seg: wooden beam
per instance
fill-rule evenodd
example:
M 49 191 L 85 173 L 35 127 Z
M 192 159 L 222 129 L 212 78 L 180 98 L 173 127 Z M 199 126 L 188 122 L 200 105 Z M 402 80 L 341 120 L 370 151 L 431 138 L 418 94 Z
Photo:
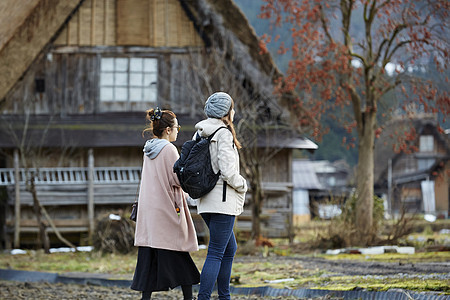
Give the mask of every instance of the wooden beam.
M 53 222 L 56 227 L 83 227 L 88 228 L 89 223 L 88 219 L 83 218 L 77 219 L 55 219 L 54 217 Z M 25 230 L 25 228 L 32 227 L 38 227 L 38 224 L 36 220 L 32 219 L 23 219 L 25 220 L 21 220 L 20 224 L 22 229 Z M 50 226 L 47 220 L 43 220 L 44 224 L 48 227 Z M 9 226 L 11 225 L 10 222 L 6 222 L 6 225 Z
M 94 220 L 94 157 L 93 150 L 91 147 L 88 151 L 88 165 L 89 169 L 88 174 L 88 208 L 89 230 L 89 244 L 92 244 L 93 240 L 93 236 L 95 227 Z
M 14 149 L 14 170 L 15 192 L 15 202 L 14 235 L 14 247 L 16 248 L 20 248 L 20 224 L 21 214 L 20 191 L 20 185 L 19 162 L 19 158 L 18 149 Z

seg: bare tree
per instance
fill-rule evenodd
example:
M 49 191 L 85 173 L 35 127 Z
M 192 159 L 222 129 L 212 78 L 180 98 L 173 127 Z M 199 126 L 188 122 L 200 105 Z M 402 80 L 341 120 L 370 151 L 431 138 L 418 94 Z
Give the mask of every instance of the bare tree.
M 344 116 L 338 121 L 350 131 L 355 130 L 357 135 L 358 155 L 356 191 L 358 199 L 355 210 L 355 243 L 367 245 L 377 233 L 372 231 L 374 199 L 374 140 L 384 128 L 379 119 L 383 113 L 380 106 L 387 93 L 406 94 L 407 102 L 402 106 L 405 116 L 411 117 L 410 104 L 415 104 L 424 112 L 441 112 L 444 116 L 449 114 L 448 90 L 438 88 L 434 82 L 413 76 L 409 70 L 425 68 L 429 61 L 433 59 L 437 70 L 443 71 L 448 69 L 448 34 L 450 5 L 448 1 L 438 0 L 410 1 L 364 0 L 305 1 L 295 0 L 263 0 L 261 17 L 272 20 L 276 26 L 285 26 L 288 33 L 283 39 L 278 52 L 291 55 L 285 77 L 280 81 L 279 92 L 296 90 L 305 93 L 293 103 L 291 107 L 300 106 L 310 115 L 318 120 L 332 110 L 334 117 Z M 412 136 L 411 132 L 400 132 L 403 139 L 398 145 L 401 150 L 407 150 L 408 139 Z M 317 127 L 314 136 L 322 131 Z M 352 113 L 345 113 L 344 108 L 348 108 Z M 264 36 L 268 42 L 270 37 Z
M 235 101 L 236 111 L 235 130 L 243 147 L 240 151 L 241 165 L 246 178 L 248 180 L 251 194 L 252 214 L 252 239 L 258 239 L 261 234 L 261 210 L 265 197 L 262 184 L 263 180 L 263 169 L 277 153 L 283 149 L 283 145 L 280 145 L 280 140 L 276 141 L 273 139 L 290 133 L 290 127 L 282 124 L 281 120 L 282 110 L 278 104 L 278 98 L 272 95 L 272 85 L 269 76 L 254 72 L 251 83 L 248 79 L 249 75 L 245 73 L 244 67 L 231 58 L 226 44 L 221 47 L 211 47 L 205 54 L 205 50 L 193 51 L 189 52 L 189 60 L 184 60 L 185 67 L 181 68 L 190 72 L 179 77 L 180 83 L 174 83 L 184 87 L 186 97 L 190 98 L 193 112 L 202 112 L 203 105 L 208 96 L 217 91 L 224 91 L 231 95 Z M 258 87 L 255 82 L 260 83 Z M 201 115 L 197 113 L 196 118 Z
M 7 133 L 11 138 L 17 149 L 20 157 L 20 163 L 25 170 L 25 174 L 26 190 L 31 193 L 33 201 L 33 209 L 36 217 L 39 233 L 37 243 L 37 248 L 43 248 L 46 253 L 49 253 L 50 243 L 46 229 L 47 225 L 44 220 L 46 220 L 53 230 L 59 240 L 69 247 L 77 249 L 72 243 L 63 237 L 56 226 L 45 208 L 40 201 L 38 195 L 36 188 L 36 181 L 39 175 L 39 168 L 46 164 L 45 160 L 52 156 L 54 152 L 43 146 L 52 122 L 52 118 L 50 115 L 46 125 L 40 133 L 40 139 L 38 140 L 31 138 L 30 127 L 30 118 L 31 104 L 24 105 L 24 114 L 13 118 L 2 115 L 0 120 Z M 63 148 L 59 154 L 60 158 L 70 151 L 70 148 Z

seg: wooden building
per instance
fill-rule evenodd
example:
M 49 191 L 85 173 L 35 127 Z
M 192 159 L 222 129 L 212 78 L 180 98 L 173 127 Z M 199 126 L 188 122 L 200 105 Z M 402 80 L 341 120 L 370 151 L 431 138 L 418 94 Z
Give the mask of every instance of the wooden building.
M 329 219 L 341 213 L 341 207 L 350 196 L 352 188 L 349 184 L 351 177 L 350 166 L 343 160 L 332 162 L 324 160 L 293 159 L 293 180 L 294 222 L 294 226 L 303 223 L 315 218 Z
M 239 8 L 230 0 L 22 0 L 5 0 L 0 3 L 0 165 L 1 203 L 5 208 L 0 219 L 5 225 L 2 234 L 3 243 L 7 245 L 24 243 L 26 235 L 32 237 L 37 230 L 32 208 L 32 197 L 26 187 L 27 173 L 34 170 L 38 197 L 62 232 L 75 233 L 80 238 L 93 231 L 94 218 L 103 212 L 115 209 L 127 209 L 135 197 L 142 157 L 142 146 L 146 140 L 140 135 L 145 125 L 145 109 L 157 106 L 174 110 L 183 128 L 175 144 L 179 146 L 193 135 L 194 124 L 203 117 L 203 103 L 208 95 L 219 90 L 228 91 L 242 110 L 255 107 L 271 120 L 271 128 L 258 135 L 257 147 L 277 149 L 263 176 L 266 199 L 263 214 L 267 215 L 262 231 L 268 236 L 289 236 L 292 217 L 291 151 L 295 148 L 316 149 L 316 145 L 291 130 L 277 130 L 298 117 L 296 110 L 288 109 L 292 96 L 275 97 L 272 92 L 274 79 L 280 75 L 269 54 L 260 54 L 258 38 Z M 239 228 L 249 231 L 251 194 L 249 204 L 238 223 Z
M 410 121 L 402 120 L 397 120 L 390 124 L 377 141 L 375 148 L 375 187 L 376 193 L 386 198 L 388 205 L 387 209 L 392 214 L 399 214 L 403 209 L 411 213 L 426 213 L 435 215 L 436 217 L 447 218 L 450 210 L 450 144 L 448 135 L 438 131 L 436 120 L 429 118 L 422 118 Z M 396 135 L 400 132 L 410 132 L 411 127 L 417 136 L 411 141 L 413 151 L 409 153 L 394 151 Z

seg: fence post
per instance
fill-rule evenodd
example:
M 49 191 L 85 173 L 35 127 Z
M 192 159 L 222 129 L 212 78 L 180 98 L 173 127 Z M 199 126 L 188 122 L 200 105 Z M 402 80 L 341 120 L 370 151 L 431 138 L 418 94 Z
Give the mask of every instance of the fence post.
M 91 147 L 88 151 L 88 208 L 89 230 L 89 244 L 92 245 L 93 243 L 94 225 L 94 157 L 93 150 Z
M 20 183 L 19 162 L 19 158 L 18 149 L 14 149 L 14 171 L 15 193 L 15 210 L 14 233 L 14 248 L 19 248 L 20 246 L 20 222 L 21 218 L 20 195 Z

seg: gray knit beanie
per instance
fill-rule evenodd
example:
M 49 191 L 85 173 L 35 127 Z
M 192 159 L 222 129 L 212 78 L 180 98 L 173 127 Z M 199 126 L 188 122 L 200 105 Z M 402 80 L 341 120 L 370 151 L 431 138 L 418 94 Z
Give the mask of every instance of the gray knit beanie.
M 217 118 L 219 119 L 227 115 L 231 107 L 232 100 L 230 96 L 226 93 L 222 92 L 217 92 L 213 94 L 207 99 L 207 100 L 205 104 L 204 111 L 207 117 L 212 118 Z

